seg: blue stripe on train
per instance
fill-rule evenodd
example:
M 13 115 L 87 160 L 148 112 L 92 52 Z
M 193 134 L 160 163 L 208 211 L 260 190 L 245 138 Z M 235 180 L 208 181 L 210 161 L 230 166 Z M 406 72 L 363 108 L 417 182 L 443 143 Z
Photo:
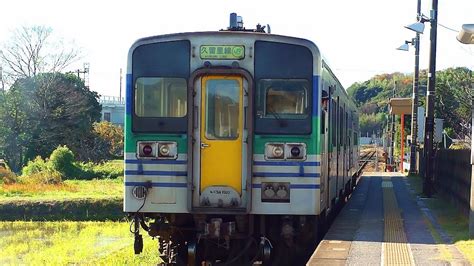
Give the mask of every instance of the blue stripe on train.
M 185 165 L 187 164 L 187 160 L 146 160 L 127 159 L 126 158 L 125 163 L 134 164 L 155 164 L 178 165 Z
M 290 189 L 319 189 L 320 187 L 320 185 L 318 184 L 290 184 Z M 261 189 L 261 184 L 252 184 L 252 188 L 256 188 Z
M 320 162 L 297 162 L 295 161 L 291 162 L 285 161 L 287 162 L 277 161 L 254 161 L 253 164 L 257 166 L 320 166 Z
M 152 175 L 161 176 L 187 176 L 187 172 L 185 171 L 148 171 L 130 170 L 126 170 L 125 173 L 125 175 L 143 175 L 148 176 Z
M 187 188 L 187 183 L 181 183 L 163 182 L 153 182 L 151 183 L 152 187 L 164 187 L 173 188 L 171 187 L 180 188 Z M 144 186 L 148 184 L 147 182 L 125 182 L 125 186 Z
M 254 172 L 253 175 L 255 177 L 303 177 L 316 178 L 320 177 L 320 174 L 318 173 L 282 173 L 264 172 Z

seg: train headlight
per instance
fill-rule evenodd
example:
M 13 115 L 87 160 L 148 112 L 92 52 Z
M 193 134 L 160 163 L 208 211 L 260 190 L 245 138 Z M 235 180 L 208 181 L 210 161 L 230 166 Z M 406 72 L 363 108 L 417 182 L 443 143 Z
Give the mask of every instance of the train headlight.
M 265 146 L 265 159 L 270 160 L 284 160 L 285 156 L 285 148 L 283 143 L 266 143 Z
M 306 144 L 304 143 L 287 143 L 285 148 L 286 148 L 287 153 L 286 155 L 286 159 L 291 160 L 305 160 L 306 158 Z
M 158 142 L 158 159 L 176 159 L 177 157 L 177 143 L 175 142 Z

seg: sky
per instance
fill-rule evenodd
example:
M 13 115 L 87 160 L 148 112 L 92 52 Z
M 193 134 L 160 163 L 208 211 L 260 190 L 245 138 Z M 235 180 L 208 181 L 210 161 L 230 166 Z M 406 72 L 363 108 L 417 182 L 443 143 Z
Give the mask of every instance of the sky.
M 406 40 L 410 40 L 416 35 L 402 26 L 416 22 L 416 0 L 294 0 L 290 1 L 244 0 L 211 0 L 207 1 L 159 0 L 108 1 L 88 0 L 77 1 L 63 0 L 2 0 L 0 4 L 0 43 L 8 41 L 14 29 L 23 26 L 42 25 L 51 27 L 55 35 L 64 39 L 65 43 L 72 43 L 82 50 L 82 58 L 66 70 L 74 70 L 82 67 L 85 62 L 90 64 L 89 87 L 103 95 L 118 96 L 120 85 L 120 69 L 126 70 L 128 49 L 134 41 L 142 37 L 180 32 L 211 31 L 228 27 L 230 13 L 234 12 L 243 17 L 245 28 L 254 28 L 257 23 L 270 25 L 272 33 L 309 39 L 317 45 L 343 86 L 347 88 L 355 82 L 362 82 L 377 74 L 397 72 L 412 73 L 414 69 L 414 48 L 407 52 L 395 50 Z M 450 29 L 438 25 L 437 70 L 458 66 L 464 66 L 474 69 L 474 45 L 465 45 L 458 42 L 455 37 L 462 24 L 474 23 L 474 0 L 441 0 L 439 3 L 438 22 Z M 429 25 L 426 25 L 425 32 L 422 36 L 420 52 L 420 68 L 427 69 L 429 62 Z M 422 13 L 429 17 L 432 1 L 422 0 Z M 123 78 L 122 88 L 126 87 Z

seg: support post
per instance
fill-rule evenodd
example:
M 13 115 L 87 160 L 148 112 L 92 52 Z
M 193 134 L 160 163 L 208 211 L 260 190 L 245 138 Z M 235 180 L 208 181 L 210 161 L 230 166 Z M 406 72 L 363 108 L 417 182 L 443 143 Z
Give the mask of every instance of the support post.
M 410 159 L 410 165 L 409 174 L 416 174 L 416 153 L 417 145 L 418 123 L 418 98 L 419 76 L 419 54 L 420 44 L 419 46 L 420 38 L 420 34 L 416 32 L 415 44 L 414 42 L 415 50 L 415 66 L 413 84 L 412 102 L 411 133 Z M 417 0 L 417 19 L 419 20 L 421 16 L 421 0 Z
M 470 239 L 474 239 L 474 133 L 474 93 L 472 93 L 472 97 L 471 102 L 472 102 L 471 111 L 471 161 L 471 176 L 470 195 L 470 204 L 469 225 L 469 235 Z M 470 86 L 472 87 L 472 91 L 474 91 L 474 83 Z
M 404 119 L 404 115 L 402 112 L 401 117 L 401 135 L 400 139 L 401 149 L 400 154 L 401 154 L 400 170 L 403 174 L 404 171 L 403 167 L 404 159 L 404 128 L 405 124 Z
M 425 132 L 424 140 L 425 166 L 425 174 L 423 186 L 423 193 L 428 197 L 432 197 L 433 169 L 433 142 L 434 120 L 435 94 L 436 74 L 436 58 L 437 36 L 437 28 L 438 6 L 438 0 L 432 0 L 432 6 L 430 23 L 431 27 L 430 36 L 430 58 L 429 62 L 428 85 L 426 100 L 426 109 Z

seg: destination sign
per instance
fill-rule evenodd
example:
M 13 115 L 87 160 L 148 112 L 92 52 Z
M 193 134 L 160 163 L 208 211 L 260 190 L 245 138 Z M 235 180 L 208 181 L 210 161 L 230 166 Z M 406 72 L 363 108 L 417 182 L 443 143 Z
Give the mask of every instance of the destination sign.
M 241 59 L 245 58 L 245 47 L 242 45 L 202 45 L 200 48 L 200 59 L 219 59 L 228 60 L 237 59 Z

